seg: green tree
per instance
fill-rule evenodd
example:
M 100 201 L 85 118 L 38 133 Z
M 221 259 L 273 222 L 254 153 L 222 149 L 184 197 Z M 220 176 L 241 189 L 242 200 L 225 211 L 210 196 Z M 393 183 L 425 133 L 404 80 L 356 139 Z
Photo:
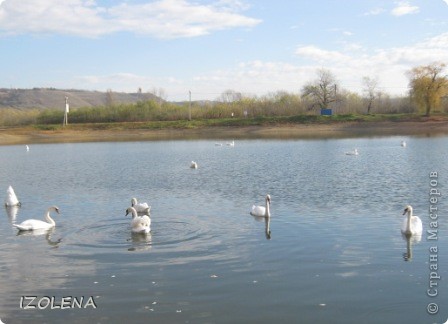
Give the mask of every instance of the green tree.
M 443 75 L 446 63 L 436 62 L 429 65 L 415 67 L 407 73 L 410 80 L 409 85 L 411 97 L 418 107 L 425 112 L 425 115 L 429 117 L 432 111 L 440 106 L 442 97 L 448 94 L 448 76 Z

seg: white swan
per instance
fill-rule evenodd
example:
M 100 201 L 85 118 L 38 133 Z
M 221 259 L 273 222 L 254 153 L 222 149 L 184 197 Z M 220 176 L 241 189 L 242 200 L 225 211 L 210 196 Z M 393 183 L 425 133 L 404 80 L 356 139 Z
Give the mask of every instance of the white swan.
M 400 142 L 402 143 L 400 144 L 402 147 L 406 147 L 406 142 L 404 140 Z
M 251 210 L 250 213 L 252 216 L 263 217 L 270 217 L 270 208 L 271 198 L 269 194 L 268 194 L 265 199 L 265 206 L 257 206 L 253 205 Z
M 28 145 L 26 145 L 26 151 L 28 152 L 30 149 Z
M 151 214 L 150 213 L 151 206 L 150 206 L 146 203 L 138 203 L 137 199 L 136 198 L 132 198 L 131 201 L 131 206 L 134 207 L 138 214 L 139 213 L 143 213 L 147 215 Z
M 190 165 L 190 168 L 195 169 L 199 168 L 198 167 L 198 164 L 194 161 L 192 161 Z
M 129 207 L 126 211 L 126 216 L 130 213 L 132 214 L 131 227 L 131 231 L 134 233 L 141 233 L 146 234 L 150 232 L 150 229 L 151 221 L 150 217 L 146 215 L 140 216 L 138 216 L 137 212 L 134 207 Z
M 359 153 L 357 149 L 356 148 L 352 151 L 347 152 L 344 154 L 348 155 L 352 155 L 356 156 L 360 154 Z
M 406 235 L 421 235 L 422 231 L 423 228 L 421 219 L 417 216 L 413 216 L 413 208 L 409 205 L 407 205 L 404 210 L 403 215 L 407 214 L 403 221 L 401 232 Z
M 55 227 L 55 222 L 50 216 L 50 211 L 54 211 L 59 214 L 59 208 L 55 206 L 49 207 L 45 215 L 45 219 L 46 221 L 31 219 L 25 221 L 20 224 L 13 224 L 13 226 L 19 229 L 19 231 L 43 230 L 47 230 Z
M 235 145 L 235 143 L 233 139 L 232 142 L 229 142 L 225 144 L 228 146 L 234 147 Z
M 7 190 L 7 195 L 5 201 L 5 206 L 7 207 L 16 206 L 20 206 L 21 204 L 18 199 L 16 195 L 12 186 L 9 186 Z

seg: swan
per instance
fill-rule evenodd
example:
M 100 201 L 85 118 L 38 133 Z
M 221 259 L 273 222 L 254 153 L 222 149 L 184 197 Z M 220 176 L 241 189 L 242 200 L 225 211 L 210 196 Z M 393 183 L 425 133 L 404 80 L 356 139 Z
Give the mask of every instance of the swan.
M 23 231 L 40 230 L 44 229 L 47 230 L 55 227 L 55 225 L 56 225 L 54 221 L 50 216 L 50 211 L 54 211 L 59 214 L 59 208 L 55 206 L 49 207 L 45 215 L 45 219 L 46 221 L 31 219 L 25 221 L 20 224 L 14 224 L 12 225 L 20 230 L 18 231 Z
M 137 212 L 138 213 L 144 213 L 145 215 L 149 215 L 150 213 L 151 206 L 150 206 L 146 203 L 138 203 L 137 199 L 136 198 L 132 198 L 131 201 L 131 205 Z
M 402 143 L 400 144 L 402 147 L 406 147 L 406 142 L 404 140 L 400 142 Z
M 5 200 L 5 206 L 7 207 L 16 206 L 20 206 L 21 204 L 18 199 L 16 195 L 12 186 L 9 186 L 7 190 L 7 196 Z
M 190 167 L 190 168 L 195 169 L 199 168 L 198 167 L 198 164 L 194 161 L 192 161 Z
M 134 207 L 129 207 L 126 211 L 126 216 L 130 213 L 132 214 L 131 227 L 131 231 L 134 233 L 141 233 L 145 234 L 150 232 L 150 229 L 151 221 L 150 217 L 146 215 L 140 216 L 138 216 L 137 212 Z
M 222 146 L 222 143 L 215 143 L 215 146 Z
M 417 216 L 413 216 L 413 208 L 409 205 L 407 205 L 404 210 L 403 215 L 407 214 L 403 221 L 401 232 L 406 235 L 421 235 L 422 231 L 423 228 L 421 219 Z
M 250 213 L 252 216 L 263 217 L 270 217 L 270 208 L 271 198 L 269 194 L 268 194 L 265 199 L 265 206 L 257 206 L 253 205 L 251 210 Z
M 228 146 L 234 147 L 235 145 L 235 143 L 233 139 L 232 142 L 229 142 L 225 144 Z
M 26 145 L 26 151 L 28 152 L 30 149 L 28 145 Z
M 352 151 L 347 152 L 344 154 L 348 155 L 352 155 L 356 156 L 360 154 L 359 153 L 357 149 L 356 148 Z

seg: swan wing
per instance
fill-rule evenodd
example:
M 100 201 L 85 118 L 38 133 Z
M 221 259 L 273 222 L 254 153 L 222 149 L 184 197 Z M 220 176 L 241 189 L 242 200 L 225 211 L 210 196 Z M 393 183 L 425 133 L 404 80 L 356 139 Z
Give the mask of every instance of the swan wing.
M 20 224 L 13 224 L 13 226 L 14 226 L 20 230 L 25 231 L 29 230 L 42 229 L 49 229 L 53 227 L 53 225 L 46 222 L 40 220 L 30 219 L 25 221 Z
M 253 205 L 251 210 L 250 213 L 251 215 L 256 216 L 261 216 L 259 217 L 265 216 L 266 210 L 266 208 L 262 206 L 257 206 Z
M 411 231 L 413 234 L 416 233 L 422 233 L 423 227 L 421 219 L 417 216 L 413 216 L 411 220 Z

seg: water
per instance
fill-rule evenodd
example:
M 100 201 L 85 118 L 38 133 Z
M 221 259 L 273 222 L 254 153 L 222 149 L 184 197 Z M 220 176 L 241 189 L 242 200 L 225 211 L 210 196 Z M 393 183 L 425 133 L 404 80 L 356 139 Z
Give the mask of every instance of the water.
M 427 230 L 429 223 L 430 172 L 438 172 L 437 189 L 447 193 L 448 173 L 448 137 L 424 138 L 408 137 L 406 149 L 400 146 L 401 137 L 388 138 L 278 141 L 260 140 L 237 141 L 235 147 L 215 146 L 213 141 L 183 141 L 30 145 L 29 153 L 22 145 L 0 147 L 0 189 L 13 186 L 23 205 L 16 212 L 4 209 L 0 227 L 0 319 L 7 323 L 278 323 L 444 323 L 448 316 L 448 287 L 446 281 L 437 279 L 439 295 L 433 298 L 428 297 L 430 246 L 438 247 L 437 273 L 444 279 L 448 277 L 446 197 L 442 196 L 437 203 L 439 232 L 438 241 L 427 241 L 425 232 L 421 240 L 408 242 L 400 235 L 402 212 L 406 204 L 411 204 Z M 152 231 L 148 236 L 132 235 L 125 212 L 132 197 L 151 203 Z M 18 235 L 12 224 L 30 218 L 41 218 L 50 205 L 58 205 L 62 213 L 54 217 L 58 226 L 50 233 L 39 235 Z M 45 306 L 47 296 L 60 305 L 62 297 L 93 299 L 96 307 L 57 309 L 24 309 L 23 296 L 33 296 Z M 272 235 L 267 239 L 264 220 L 257 220 L 248 214 L 253 203 L 262 204 L 267 193 L 272 197 L 270 228 Z M 425 308 L 432 302 L 439 304 L 439 313 L 431 316 Z M 360 156 L 348 156 L 343 153 L 357 147 Z M 197 161 L 200 167 L 195 170 L 189 168 L 191 160 Z

